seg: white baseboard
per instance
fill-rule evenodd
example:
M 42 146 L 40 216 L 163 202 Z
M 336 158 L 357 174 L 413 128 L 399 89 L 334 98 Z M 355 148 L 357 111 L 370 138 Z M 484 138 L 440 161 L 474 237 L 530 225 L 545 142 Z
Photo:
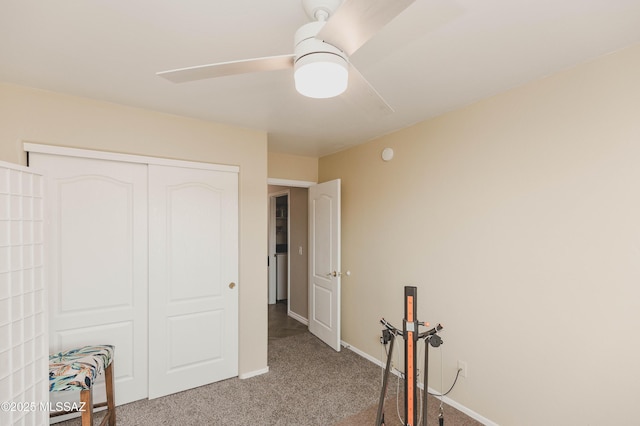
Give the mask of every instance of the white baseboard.
M 454 408 L 486 426 L 499 426 L 498 424 L 488 419 L 450 398 L 445 396 L 443 399 L 444 403 Z M 341 341 L 341 345 L 382 368 L 385 368 L 385 363 L 366 353 L 358 349 L 344 341 Z M 393 368 L 392 373 L 397 376 L 401 374 L 398 370 L 394 369 Z M 429 387 L 429 392 L 437 394 L 439 392 Z M 418 388 L 423 389 L 424 388 L 423 383 L 418 383 Z
M 239 374 L 238 378 L 243 379 L 249 379 L 249 378 L 268 373 L 269 372 L 269 368 L 268 366 L 264 368 L 259 370 L 255 370 L 250 372 Z
M 305 318 L 294 312 L 290 310 L 288 312 L 288 316 L 302 323 L 303 324 L 308 326 L 308 319 Z
M 454 408 L 486 426 L 499 426 L 498 424 L 488 419 L 464 406 L 449 398 L 445 396 L 443 399 L 444 403 Z M 430 387 L 429 388 L 429 392 L 434 393 L 439 393 Z M 419 385 L 421 389 L 424 386 Z
M 383 362 L 368 354 L 352 346 L 346 342 L 341 340 L 341 344 L 344 348 L 349 349 L 364 358 L 377 365 L 384 368 L 385 364 Z

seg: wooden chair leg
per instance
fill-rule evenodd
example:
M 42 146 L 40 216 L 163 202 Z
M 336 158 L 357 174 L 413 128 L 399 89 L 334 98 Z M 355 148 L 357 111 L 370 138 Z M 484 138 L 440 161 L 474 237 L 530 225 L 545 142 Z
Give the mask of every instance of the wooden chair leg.
M 80 399 L 83 404 L 83 409 L 81 418 L 82 420 L 81 422 L 82 426 L 93 426 L 93 407 L 92 388 L 87 390 L 82 390 L 80 393 Z
M 106 369 L 105 372 L 106 394 L 107 398 L 107 407 L 109 418 L 109 426 L 116 426 L 116 414 L 114 393 L 113 360 Z

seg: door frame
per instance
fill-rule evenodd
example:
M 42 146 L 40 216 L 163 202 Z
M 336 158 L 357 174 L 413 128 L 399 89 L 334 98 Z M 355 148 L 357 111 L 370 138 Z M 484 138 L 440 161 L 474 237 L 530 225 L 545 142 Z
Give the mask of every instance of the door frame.
M 317 184 L 317 182 L 310 181 L 294 180 L 274 178 L 267 178 L 267 185 L 292 187 L 307 188 Z
M 317 185 L 317 182 L 311 181 L 295 180 L 275 178 L 267 178 L 267 185 L 280 186 L 291 188 L 309 188 L 312 186 Z M 291 311 L 290 306 L 291 293 L 290 286 L 290 262 L 288 262 L 288 290 L 287 315 L 308 326 L 308 317 L 307 319 Z M 269 262 L 273 261 L 269 247 Z M 288 234 L 288 244 L 290 247 L 290 231 Z M 270 203 L 270 194 L 268 194 L 267 203 Z M 289 205 L 291 202 L 291 196 L 289 193 Z M 272 235 L 268 234 L 268 239 L 270 239 Z M 290 220 L 290 208 L 288 212 Z M 288 221 L 288 225 L 290 228 L 290 221 Z M 269 226 L 269 233 L 270 231 L 270 223 Z M 269 281 L 267 281 L 268 285 Z

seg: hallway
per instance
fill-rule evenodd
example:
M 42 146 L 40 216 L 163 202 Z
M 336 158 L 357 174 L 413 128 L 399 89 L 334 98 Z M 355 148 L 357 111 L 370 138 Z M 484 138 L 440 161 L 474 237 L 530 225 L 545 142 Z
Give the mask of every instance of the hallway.
M 287 300 L 274 304 L 270 304 L 268 307 L 268 336 L 269 340 L 278 339 L 308 332 L 308 327 L 304 324 L 292 318 L 287 315 Z

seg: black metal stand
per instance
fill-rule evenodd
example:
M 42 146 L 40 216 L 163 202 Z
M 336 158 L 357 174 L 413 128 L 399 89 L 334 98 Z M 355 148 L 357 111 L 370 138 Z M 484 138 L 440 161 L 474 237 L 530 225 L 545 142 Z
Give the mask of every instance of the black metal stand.
M 417 321 L 417 287 L 405 286 L 405 315 L 402 332 L 382 318 L 380 322 L 384 325 L 382 340 L 383 344 L 391 342 L 386 364 L 375 426 L 384 426 L 384 401 L 386 394 L 389 374 L 391 370 L 391 365 L 395 336 L 399 335 L 403 337 L 405 342 L 405 426 L 418 426 L 417 394 L 416 390 L 417 386 L 416 364 L 417 358 L 417 341 L 424 338 L 426 347 L 425 352 L 424 384 L 422 425 L 427 426 L 427 400 L 428 378 L 428 358 L 429 346 L 439 347 L 443 342 L 437 334 L 443 327 L 439 324 L 435 327 L 422 333 L 418 333 L 419 326 L 430 325 Z
M 384 425 L 384 415 L 383 411 L 384 405 L 384 399 L 386 395 L 389 373 L 391 369 L 391 364 L 394 344 L 395 342 L 395 334 L 391 332 L 389 341 L 390 343 L 390 347 L 388 355 L 387 360 L 385 371 L 383 378 L 383 383 L 381 393 L 380 400 L 378 408 L 376 422 L 376 426 L 380 426 Z M 384 321 L 384 319 L 381 320 Z

